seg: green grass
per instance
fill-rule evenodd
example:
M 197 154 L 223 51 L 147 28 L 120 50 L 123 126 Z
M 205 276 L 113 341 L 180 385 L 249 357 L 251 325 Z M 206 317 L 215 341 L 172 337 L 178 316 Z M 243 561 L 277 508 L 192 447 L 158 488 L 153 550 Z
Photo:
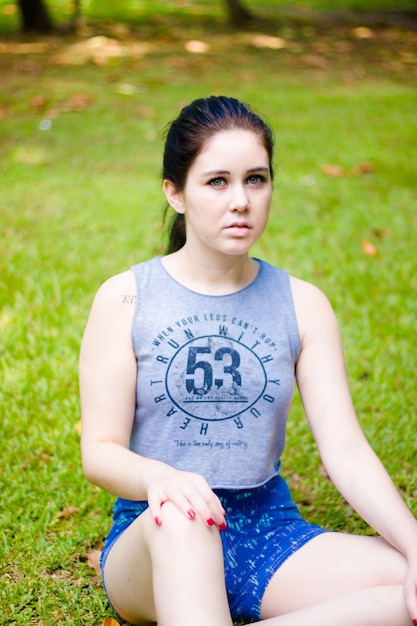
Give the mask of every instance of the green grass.
M 417 63 L 414 32 L 393 27 L 371 30 L 372 37 L 358 38 L 350 24 L 328 29 L 326 24 L 280 20 L 246 31 L 230 31 L 219 6 L 206 2 L 168 6 L 162 19 L 148 2 L 149 19 L 122 26 L 116 22 L 95 22 L 79 37 L 52 36 L 41 41 L 14 36 L 0 1 L 0 31 L 6 32 L 1 43 L 0 142 L 0 407 L 1 423 L 0 602 L 4 624 L 12 626 L 99 625 L 105 615 L 111 615 L 96 575 L 87 562 L 89 552 L 100 548 L 109 523 L 113 498 L 88 484 L 82 476 L 79 454 L 77 364 L 79 344 L 93 295 L 103 279 L 163 250 L 160 218 L 164 205 L 159 179 L 163 129 L 184 103 L 197 96 L 224 92 L 251 102 L 274 126 L 277 142 L 277 179 L 270 226 L 253 252 L 322 287 L 334 304 L 343 334 L 353 397 L 364 429 L 413 511 L 417 513 L 416 436 L 416 291 L 417 287 L 416 228 Z M 339 530 L 370 532 L 336 493 L 324 475 L 297 399 L 290 417 L 284 467 L 305 515 L 314 521 Z M 126 56 L 106 57 L 106 44 L 98 56 L 83 58 L 90 37 L 98 34 L 121 41 Z M 183 45 L 193 38 L 212 44 L 206 55 L 188 53 Z M 260 47 L 256 34 L 279 38 L 283 48 Z M 339 176 L 331 177 L 324 165 L 339 166 Z M 271 16 L 274 2 L 257 3 Z M 149 46 L 143 54 L 134 53 L 139 42 Z M 362 242 L 372 244 L 378 253 L 373 257 Z M 90 2 L 88 9 L 92 15 L 99 3 Z

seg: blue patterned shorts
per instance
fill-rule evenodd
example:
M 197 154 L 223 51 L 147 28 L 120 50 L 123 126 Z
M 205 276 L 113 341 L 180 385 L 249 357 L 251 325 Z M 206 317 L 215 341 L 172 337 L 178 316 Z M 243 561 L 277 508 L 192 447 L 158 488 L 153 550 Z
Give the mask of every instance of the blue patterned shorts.
M 269 582 L 275 573 L 287 558 L 314 537 L 327 531 L 316 525 L 309 524 L 301 516 L 293 500 L 286 482 L 281 476 L 277 476 L 264 485 L 255 489 L 233 490 L 220 489 L 215 490 L 226 510 L 227 530 L 220 533 L 223 547 L 226 585 L 230 609 L 233 620 L 261 620 L 260 611 L 262 599 Z M 120 535 L 147 507 L 147 502 L 136 502 L 118 499 L 115 505 L 113 517 L 113 525 L 106 540 L 101 559 L 102 570 L 111 547 Z

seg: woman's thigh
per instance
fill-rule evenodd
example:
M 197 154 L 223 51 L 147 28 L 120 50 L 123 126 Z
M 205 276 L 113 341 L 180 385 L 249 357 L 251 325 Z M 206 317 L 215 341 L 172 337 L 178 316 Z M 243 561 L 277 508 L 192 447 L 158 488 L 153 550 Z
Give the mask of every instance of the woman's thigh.
M 156 623 L 153 593 L 152 574 L 152 568 L 149 550 L 149 534 L 153 523 L 148 509 L 138 517 L 118 538 L 110 550 L 104 565 L 103 578 L 106 593 L 113 607 L 124 619 L 133 624 L 144 625 Z
M 261 608 L 261 614 L 264 619 L 304 608 L 325 600 L 360 589 L 379 586 L 402 584 L 405 575 L 406 565 L 404 557 L 381 538 L 330 532 L 314 538 L 286 560 L 272 578 L 263 597 Z

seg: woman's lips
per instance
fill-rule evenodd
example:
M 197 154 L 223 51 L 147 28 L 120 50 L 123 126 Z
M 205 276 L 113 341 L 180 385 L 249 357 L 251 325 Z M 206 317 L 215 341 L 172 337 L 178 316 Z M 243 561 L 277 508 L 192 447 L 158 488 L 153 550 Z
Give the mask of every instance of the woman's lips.
M 244 222 L 235 222 L 226 227 L 228 229 L 239 229 L 237 230 L 247 229 L 247 230 L 251 229 L 250 225 L 248 223 Z

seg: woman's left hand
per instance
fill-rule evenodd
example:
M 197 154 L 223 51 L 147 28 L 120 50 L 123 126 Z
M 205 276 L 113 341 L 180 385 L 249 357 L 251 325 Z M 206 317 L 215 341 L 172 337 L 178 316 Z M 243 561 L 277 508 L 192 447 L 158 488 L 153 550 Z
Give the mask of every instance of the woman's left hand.
M 414 626 L 417 626 L 417 552 L 414 558 L 408 560 L 406 575 L 404 581 L 404 595 L 407 608 Z

